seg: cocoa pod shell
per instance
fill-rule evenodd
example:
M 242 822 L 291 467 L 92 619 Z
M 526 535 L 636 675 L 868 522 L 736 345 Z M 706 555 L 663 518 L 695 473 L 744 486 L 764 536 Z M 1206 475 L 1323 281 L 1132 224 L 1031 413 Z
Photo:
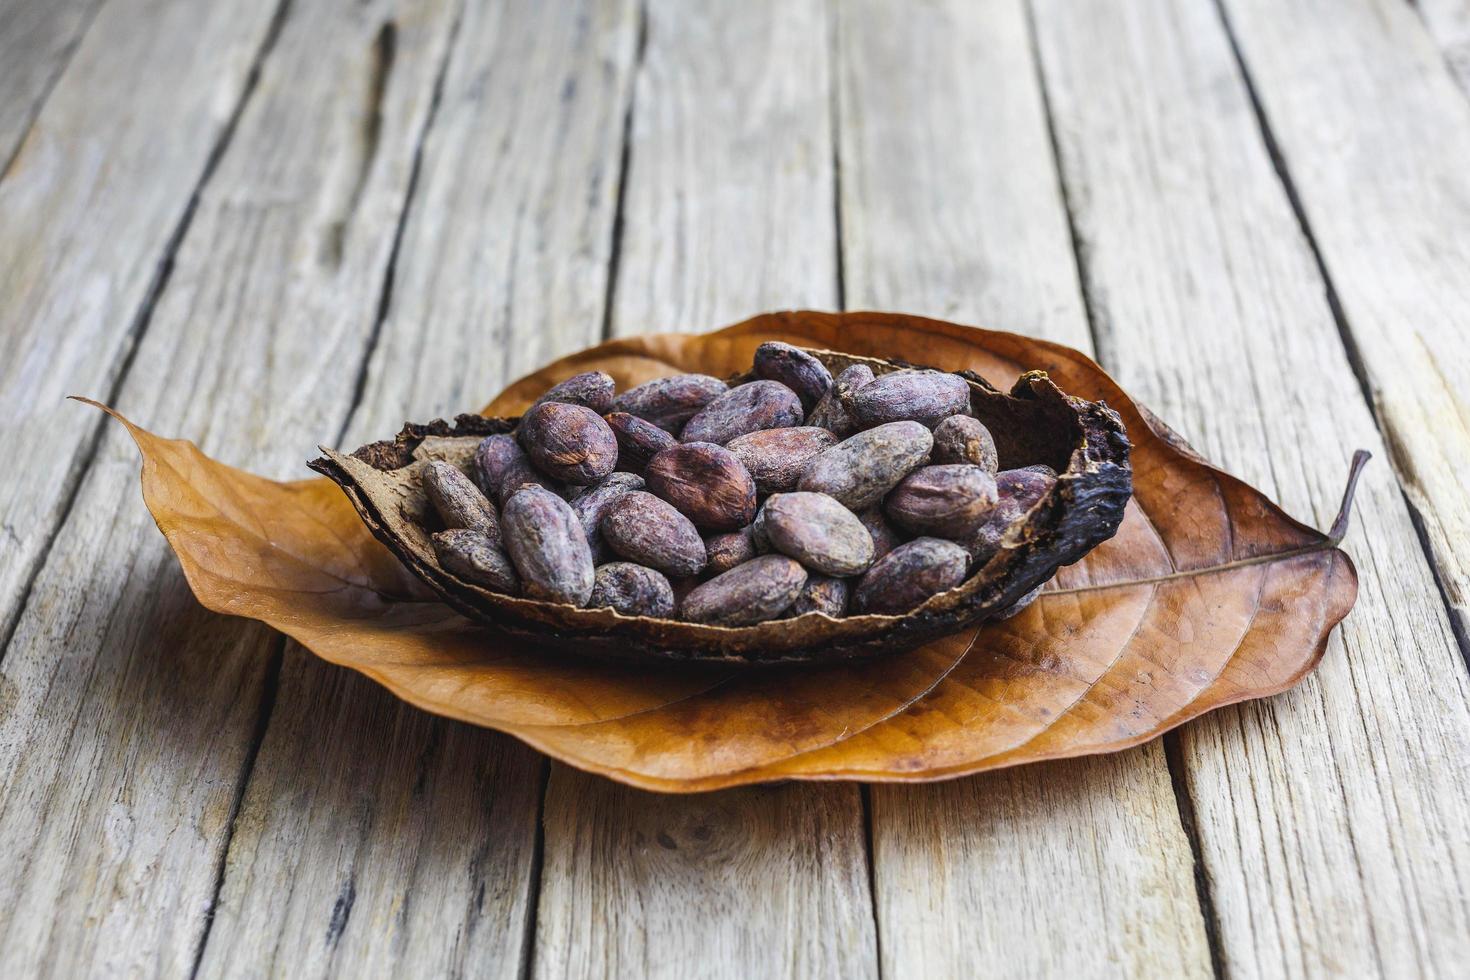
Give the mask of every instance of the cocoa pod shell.
M 646 420 L 673 434 L 677 435 L 686 422 L 712 401 L 728 391 L 728 385 L 719 379 L 703 374 L 683 374 L 648 381 L 614 397 L 612 409 Z
M 521 580 L 524 593 L 529 597 L 582 606 L 589 600 L 594 578 L 594 569 L 590 548 L 580 522 L 569 504 L 559 496 L 541 487 L 528 485 L 511 495 L 502 512 L 502 528 L 505 547 Z
M 795 426 L 755 431 L 732 439 L 725 447 L 742 463 L 753 479 L 758 492 L 764 494 L 786 492 L 796 489 L 796 484 L 809 461 L 824 450 L 836 444 L 838 438 L 828 430 L 812 426 Z
M 926 462 L 932 447 L 932 435 L 926 427 L 915 421 L 899 421 L 881 425 L 856 434 L 812 458 L 797 483 L 798 490 L 826 493 L 853 511 L 859 511 L 876 504 L 909 473 Z
M 602 537 L 614 552 L 630 560 L 662 572 L 671 578 L 681 578 L 699 574 L 706 567 L 707 557 L 703 541 L 692 522 L 669 503 L 645 491 L 632 491 L 623 495 L 608 508 L 601 523 Z
M 756 380 L 733 388 L 708 404 L 688 421 L 680 434 L 681 442 L 707 442 L 722 445 L 739 436 L 759 430 L 800 425 L 804 416 L 800 400 L 795 392 L 781 383 L 767 380 Z
M 673 588 L 667 577 L 653 569 L 630 562 L 609 562 L 596 568 L 593 588 L 588 604 L 591 608 L 610 607 L 626 616 L 672 617 L 676 608 Z
M 763 508 L 765 534 L 774 550 L 797 560 L 810 570 L 836 577 L 856 575 L 866 570 L 873 563 L 873 539 L 859 517 L 831 497 L 820 493 L 795 492 L 774 495 L 767 500 Z
M 792 605 L 807 579 L 807 572 L 799 563 L 782 555 L 764 555 L 738 566 L 693 589 L 680 604 L 680 616 L 692 622 L 728 626 L 745 626 L 777 618 Z
M 523 416 L 517 435 L 521 446 L 537 469 L 567 483 L 585 485 L 596 483 L 614 470 L 618 459 L 618 445 L 612 430 L 598 413 L 584 406 L 557 402 L 547 402 L 536 407 Z

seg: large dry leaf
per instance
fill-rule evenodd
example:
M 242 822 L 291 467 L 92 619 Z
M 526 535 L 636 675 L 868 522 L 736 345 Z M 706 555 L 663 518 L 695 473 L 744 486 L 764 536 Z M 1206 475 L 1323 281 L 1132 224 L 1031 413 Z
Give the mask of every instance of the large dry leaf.
M 751 673 L 714 667 L 632 667 L 567 659 L 474 625 L 434 600 L 367 531 L 339 489 L 325 479 L 280 484 L 217 463 L 188 442 L 160 438 L 124 420 L 143 454 L 143 495 L 201 603 L 214 610 L 263 620 L 332 662 L 358 670 L 426 710 L 507 732 L 570 764 L 645 788 L 691 792 L 779 778 L 925 780 L 1050 758 L 1118 750 L 1139 743 L 1217 706 L 1285 690 L 1316 665 L 1331 629 L 1350 610 L 1356 594 L 1356 571 L 1331 537 L 1294 521 L 1256 490 L 1208 465 L 1082 354 L 1054 344 L 902 315 L 790 313 L 762 316 L 714 334 L 657 336 L 616 341 L 565 359 L 513 385 L 484 411 L 514 416 L 548 386 L 581 370 L 604 369 L 623 386 L 683 370 L 728 376 L 747 367 L 756 344 L 770 339 L 978 372 L 1003 387 L 1028 369 L 1044 369 L 1065 391 L 1115 407 L 1134 441 L 1135 495 L 1118 535 L 1060 573 L 1025 613 L 897 656 L 837 666 Z

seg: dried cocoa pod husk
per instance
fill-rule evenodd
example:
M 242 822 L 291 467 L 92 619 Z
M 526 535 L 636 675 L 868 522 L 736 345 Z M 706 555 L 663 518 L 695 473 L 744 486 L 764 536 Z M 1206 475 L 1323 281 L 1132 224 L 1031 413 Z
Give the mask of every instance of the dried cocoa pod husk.
M 797 561 L 781 555 L 764 555 L 738 566 L 695 588 L 685 597 L 680 606 L 680 615 L 691 622 L 728 626 L 746 626 L 777 618 L 792 605 L 807 579 L 807 572 Z
M 995 554 L 957 585 L 900 614 L 879 614 L 850 608 L 846 617 L 806 616 L 775 619 L 745 626 L 710 625 L 665 618 L 620 615 L 609 609 L 585 609 L 551 601 L 500 594 L 450 573 L 437 558 L 429 535 L 439 527 L 418 480 L 413 451 L 427 438 L 470 439 L 512 433 L 520 420 L 466 415 L 449 422 L 407 425 L 395 439 L 363 446 L 351 455 L 329 452 L 312 465 L 338 482 L 371 531 L 442 598 L 467 616 L 569 653 L 637 661 L 706 661 L 737 665 L 814 663 L 900 651 L 983 621 L 1009 609 L 1062 566 L 1076 560 L 1115 531 L 1131 489 L 1128 441 L 1117 415 L 1103 405 L 1068 396 L 1038 372 L 1023 374 L 1007 393 L 966 372 L 973 413 L 994 435 L 1001 465 L 1017 471 L 1039 463 L 1056 470 L 1056 482 L 1008 528 Z M 828 351 L 813 351 L 840 383 L 845 370 L 860 364 L 880 376 L 909 366 Z M 696 578 L 670 579 L 676 597 L 697 587 Z M 751 528 L 752 543 L 759 547 L 759 516 Z M 872 534 L 874 513 L 863 514 Z M 731 378 L 738 385 L 752 376 Z

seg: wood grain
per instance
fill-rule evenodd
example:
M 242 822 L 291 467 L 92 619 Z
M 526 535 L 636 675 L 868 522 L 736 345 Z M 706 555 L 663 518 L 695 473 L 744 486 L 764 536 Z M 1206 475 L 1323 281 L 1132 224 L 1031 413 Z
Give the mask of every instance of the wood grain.
M 198 607 L 137 496 L 137 453 L 121 429 L 109 428 L 33 591 L 0 668 L 0 850 L 23 858 L 0 863 L 0 946 L 14 975 L 189 974 L 208 923 L 227 836 L 256 732 L 277 637 L 252 624 L 207 615 Z M 308 4 L 287 20 L 238 123 L 237 137 L 207 184 L 117 401 L 164 430 L 192 437 L 211 452 L 268 473 L 300 473 L 302 458 L 322 431 L 340 427 L 375 314 L 384 271 L 448 33 L 448 4 Z M 358 188 L 352 226 L 336 262 L 323 262 L 322 242 L 333 236 L 344 183 Z M 384 17 L 398 17 L 393 69 L 379 86 L 373 69 Z M 176 15 L 150 24 L 177 32 L 158 41 L 192 53 L 197 23 Z M 80 326 L 38 310 L 35 336 L 87 340 Z M 71 445 L 93 422 L 83 407 L 67 404 L 64 429 L 47 449 Z M 380 116 L 369 167 L 356 139 L 374 102 Z M 118 46 L 142 26 L 107 22 L 108 7 L 88 37 L 103 48 L 112 26 L 126 27 Z M 84 278 L 107 275 L 102 255 L 77 256 Z M 67 77 L 99 70 L 82 51 Z M 159 71 L 157 51 L 147 44 L 133 53 L 153 61 L 142 74 Z M 235 39 L 206 34 L 219 56 Z M 134 246 L 144 249 L 150 236 L 134 228 Z M 103 211 L 125 187 L 110 184 Z M 144 195 L 160 195 L 156 169 Z M 67 104 L 58 91 L 46 114 Z M 143 94 L 166 103 L 148 81 Z
M 1447 65 L 1463 90 L 1470 96 L 1470 0 L 1416 0 L 1416 6 L 1434 40 L 1440 49 Z
M 13 155 L 102 0 L 5 0 L 0 5 L 0 180 Z
M 1340 305 L 1397 474 L 1423 529 L 1464 643 L 1470 638 L 1470 496 L 1464 492 L 1464 474 L 1470 471 L 1470 358 L 1465 357 L 1465 312 L 1470 303 L 1470 127 L 1470 101 L 1445 70 L 1440 53 L 1410 6 L 1385 0 L 1315 1 L 1287 8 L 1268 3 L 1228 2 L 1223 7 Z
M 822 3 L 725 0 L 699 7 L 655 2 L 648 10 L 647 43 L 633 108 L 621 254 L 611 332 L 711 329 L 762 309 L 833 304 L 836 296 L 827 48 Z M 545 845 L 534 967 L 537 976 L 874 976 L 877 961 L 860 796 L 855 786 L 761 788 L 690 797 L 653 796 L 554 764 L 546 800 Z
M 100 423 L 62 401 L 67 393 L 105 394 L 116 379 L 139 328 L 138 318 L 188 208 L 189 198 L 245 89 L 250 65 L 268 35 L 273 5 L 248 2 L 199 4 L 183 0 L 118 0 L 103 8 L 0 183 L 0 389 L 0 433 L 10 469 L 25 479 L 0 481 L 0 535 L 7 559 L 0 563 L 0 637 L 14 625 L 20 599 L 63 515 Z
M 930 313 L 1041 336 L 1088 349 L 1090 341 L 1022 5 L 942 3 L 918 9 L 872 2 L 840 5 L 839 45 L 842 211 L 848 306 Z M 1210 964 L 1190 859 L 1161 745 L 1154 743 L 1123 755 L 1015 770 L 930 786 L 872 788 L 875 880 L 884 972 L 890 975 L 965 975 L 993 968 L 1016 975 L 1208 975 Z
M 544 760 L 511 739 L 421 712 L 291 644 L 273 716 L 246 791 L 201 972 L 226 976 L 269 968 L 300 975 L 521 975 L 535 886 L 534 856 Z M 575 269 L 585 253 L 601 254 L 605 270 L 614 212 L 614 188 L 588 195 L 617 165 L 620 127 L 635 48 L 635 13 L 630 3 L 590 1 L 572 5 L 523 3 L 468 6 L 449 57 L 441 102 L 428 135 L 371 380 L 343 441 L 352 445 L 393 433 L 407 419 L 474 408 L 511 380 L 506 347 L 536 346 L 538 330 L 554 322 L 554 354 L 593 343 L 599 334 L 604 281 Z
M 1332 520 L 1344 468 L 1354 448 L 1383 449 L 1338 334 L 1313 257 L 1273 166 L 1218 16 L 1210 2 L 1116 4 L 1042 1 L 1035 8 L 1044 72 L 1084 262 L 1086 288 L 1100 324 L 1108 368 L 1204 452 L 1282 502 L 1288 511 L 1322 527 Z M 1220 932 L 1224 968 L 1233 976 L 1453 974 L 1469 952 L 1470 910 L 1461 884 L 1470 872 L 1470 814 L 1461 803 L 1470 787 L 1470 687 L 1430 572 L 1390 471 L 1370 470 L 1358 492 L 1358 528 L 1347 543 L 1361 573 L 1360 603 L 1332 641 L 1319 671 L 1286 696 L 1213 713 L 1181 730 L 1181 752 Z

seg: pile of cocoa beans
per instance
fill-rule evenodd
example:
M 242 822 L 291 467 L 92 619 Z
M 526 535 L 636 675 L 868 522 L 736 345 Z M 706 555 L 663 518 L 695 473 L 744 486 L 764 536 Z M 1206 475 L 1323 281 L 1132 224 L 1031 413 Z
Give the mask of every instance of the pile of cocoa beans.
M 834 378 L 817 358 L 791 345 L 770 341 L 754 353 L 754 380 L 734 386 L 700 373 L 661 378 L 618 393 L 611 377 L 599 371 L 577 375 L 553 387 L 523 415 L 515 432 L 484 438 L 466 472 L 445 461 L 430 461 L 422 467 L 422 488 L 445 528 L 431 536 L 441 564 L 452 574 L 493 591 L 618 612 L 733 627 L 815 612 L 832 616 L 905 613 L 937 594 L 957 586 L 998 551 L 1005 532 L 1052 488 L 1057 474 L 1044 464 L 999 472 L 993 435 L 972 413 L 969 383 L 952 373 L 904 369 L 876 376 L 866 365 L 853 365 Z

